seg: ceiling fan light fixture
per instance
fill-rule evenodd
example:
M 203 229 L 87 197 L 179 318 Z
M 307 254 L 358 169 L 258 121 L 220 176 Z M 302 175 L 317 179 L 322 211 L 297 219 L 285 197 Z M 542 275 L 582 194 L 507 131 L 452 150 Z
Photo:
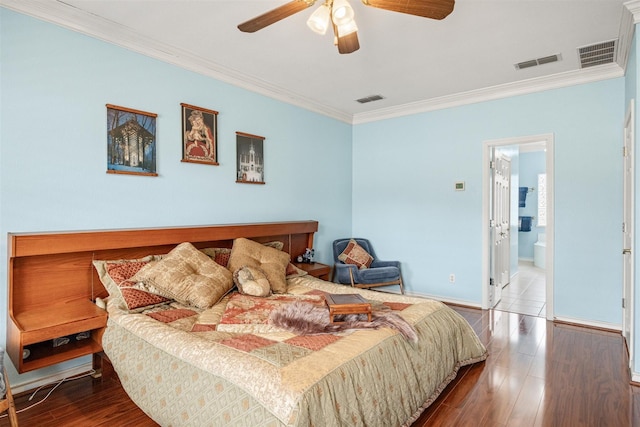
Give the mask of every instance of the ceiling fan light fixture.
M 307 19 L 307 24 L 311 30 L 321 35 L 326 34 L 327 27 L 332 26 L 334 41 L 337 45 L 339 54 L 347 54 L 355 52 L 360 48 L 357 27 L 354 20 L 355 12 L 347 0 L 320 0 L 324 3 Z M 364 5 L 395 12 L 421 17 L 440 20 L 446 18 L 453 10 L 456 0 L 362 0 Z M 318 0 L 289 0 L 289 2 L 277 7 L 238 25 L 240 32 L 253 33 L 313 6 Z
M 355 20 L 352 20 L 344 24 L 340 25 L 337 26 L 338 37 L 343 37 L 358 31 L 358 29 L 356 25 Z
M 310 16 L 307 22 L 308 27 L 313 31 L 318 34 L 323 35 L 325 34 L 329 25 L 330 12 L 329 7 L 325 4 L 323 4 Z
M 332 19 L 335 25 L 339 26 L 346 24 L 354 19 L 354 12 L 351 6 L 347 0 L 334 0 L 332 7 Z

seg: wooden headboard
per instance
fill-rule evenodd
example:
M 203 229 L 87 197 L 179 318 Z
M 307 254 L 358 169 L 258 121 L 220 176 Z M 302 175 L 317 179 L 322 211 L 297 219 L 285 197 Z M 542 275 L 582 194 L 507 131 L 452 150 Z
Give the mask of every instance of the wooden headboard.
M 199 248 L 212 247 L 231 247 L 235 238 L 242 237 L 261 242 L 278 240 L 284 243 L 283 250 L 289 253 L 293 259 L 313 246 L 313 237 L 318 228 L 318 221 L 282 222 L 116 230 L 39 233 L 8 233 L 8 281 L 9 291 L 8 354 L 20 372 L 48 365 L 34 362 L 32 357 L 25 367 L 22 362 L 22 351 L 24 346 L 56 337 L 61 329 L 60 322 L 77 322 L 77 315 L 69 314 L 70 318 L 54 320 L 52 324 L 41 324 L 48 313 L 73 311 L 68 307 L 75 307 L 74 302 L 91 303 L 90 310 L 94 310 L 92 302 L 97 297 L 103 297 L 107 295 L 92 265 L 93 260 L 133 259 L 152 254 L 165 254 L 182 242 L 190 242 Z M 84 324 L 82 328 L 93 329 L 91 324 Z

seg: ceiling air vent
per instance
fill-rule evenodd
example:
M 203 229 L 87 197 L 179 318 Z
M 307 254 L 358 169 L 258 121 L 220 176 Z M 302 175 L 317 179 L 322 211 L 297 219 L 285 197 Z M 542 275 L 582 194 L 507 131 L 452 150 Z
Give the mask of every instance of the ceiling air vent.
M 384 99 L 384 97 L 380 95 L 372 95 L 370 96 L 358 99 L 356 101 L 362 104 L 370 102 L 377 101 Z
M 556 54 L 540 58 L 525 61 L 515 64 L 515 68 L 519 70 L 549 63 L 556 62 L 562 59 L 560 54 Z
M 616 51 L 616 40 L 603 42 L 588 46 L 585 46 L 578 48 L 578 52 L 582 69 L 593 66 L 611 63 L 615 61 Z

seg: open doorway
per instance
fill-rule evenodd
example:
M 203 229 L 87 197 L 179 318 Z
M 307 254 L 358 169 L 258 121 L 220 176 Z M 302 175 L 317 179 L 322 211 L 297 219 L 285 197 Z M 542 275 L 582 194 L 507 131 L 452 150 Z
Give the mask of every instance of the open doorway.
M 484 141 L 483 152 L 483 280 L 483 307 L 553 319 L 553 134 L 488 141 Z M 496 266 L 503 267 L 505 257 L 495 250 L 496 236 L 504 235 L 504 226 L 496 228 L 496 185 L 498 181 L 495 160 L 505 156 L 509 157 L 512 163 L 509 231 L 510 247 L 509 262 L 510 271 L 507 283 L 495 274 Z M 519 165 L 523 161 L 522 174 Z M 538 165 L 531 166 L 532 162 Z

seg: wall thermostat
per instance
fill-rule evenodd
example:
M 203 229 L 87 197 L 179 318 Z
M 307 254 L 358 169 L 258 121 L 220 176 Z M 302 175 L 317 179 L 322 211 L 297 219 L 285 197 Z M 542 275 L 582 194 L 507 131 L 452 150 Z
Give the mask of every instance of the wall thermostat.
M 455 183 L 455 190 L 458 191 L 464 191 L 465 189 L 465 183 L 464 181 L 460 181 Z

